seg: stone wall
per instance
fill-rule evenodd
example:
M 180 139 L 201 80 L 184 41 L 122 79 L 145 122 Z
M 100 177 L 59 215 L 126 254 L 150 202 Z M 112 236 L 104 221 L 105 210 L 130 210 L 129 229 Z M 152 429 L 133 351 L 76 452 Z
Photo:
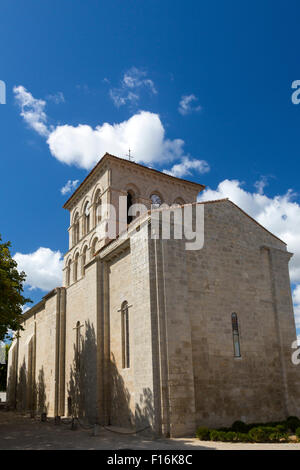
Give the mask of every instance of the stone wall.
M 291 361 L 291 344 L 296 338 L 288 270 L 289 255 L 286 250 L 286 245 L 264 229 L 229 201 L 205 204 L 205 245 L 200 251 L 186 251 L 182 240 L 155 240 L 150 242 L 153 280 L 152 288 L 153 304 L 160 317 L 162 334 L 166 342 L 166 347 L 157 358 L 161 368 L 161 396 L 168 405 L 165 410 L 165 433 L 169 431 L 171 435 L 185 435 L 192 431 L 196 425 L 226 426 L 239 419 L 248 422 L 278 420 L 290 414 L 300 414 L 300 404 L 298 395 L 300 371 Z M 235 312 L 238 317 L 241 357 L 234 357 L 231 315 Z
M 134 373 L 133 364 L 134 358 L 133 354 L 134 346 L 135 312 L 135 304 L 133 300 L 132 278 L 130 258 L 131 259 L 130 248 L 125 249 L 127 250 L 107 262 L 107 266 L 109 282 L 109 318 L 110 346 L 110 415 L 109 420 L 111 424 L 127 427 L 134 425 L 135 421 Z M 128 304 L 129 322 L 129 352 L 130 368 L 123 368 L 122 359 L 121 307 L 125 300 Z
M 55 411 L 55 403 L 56 341 L 57 293 L 52 292 L 50 296 L 38 304 L 24 315 L 24 331 L 21 331 L 19 338 L 14 340 L 10 349 L 8 365 L 8 404 L 13 408 L 30 411 L 35 410 L 39 412 L 46 412 L 53 416 Z
M 74 414 L 92 423 L 96 422 L 140 429 L 150 426 L 157 435 L 184 436 L 193 434 L 197 425 L 226 426 L 239 419 L 247 422 L 279 420 L 289 415 L 300 415 L 299 397 L 300 369 L 291 363 L 292 343 L 296 338 L 288 268 L 289 254 L 284 243 L 263 228 L 231 202 L 225 200 L 204 204 L 204 246 L 200 250 L 186 251 L 185 240 L 151 239 L 152 231 L 146 216 L 131 226 L 130 236 L 115 240 L 89 259 L 76 281 L 66 288 L 57 288 L 24 315 L 24 330 L 13 343 L 9 355 L 8 402 L 19 409 L 45 411 L 52 416 Z M 129 305 L 130 368 L 122 368 L 121 306 L 125 300 Z M 234 357 L 231 313 L 237 313 L 241 356 Z
M 95 211 L 96 211 L 95 198 L 100 190 L 102 205 L 111 204 L 115 207 L 116 219 L 116 233 L 126 229 L 127 220 L 123 221 L 123 225 L 119 227 L 119 200 L 120 196 L 126 197 L 128 192 L 133 193 L 133 202 L 142 204 L 149 210 L 151 206 L 151 195 L 155 193 L 160 195 L 162 202 L 171 205 L 178 200 L 187 203 L 195 202 L 198 194 L 204 187 L 201 185 L 171 177 L 163 173 L 156 172 L 143 166 L 134 164 L 123 159 L 110 156 L 101 163 L 95 169 L 66 205 L 70 213 L 69 240 L 69 249 L 64 258 L 64 286 L 67 286 L 67 266 L 71 261 L 71 285 L 73 281 L 75 257 L 79 253 L 79 261 L 78 272 L 82 269 L 84 248 L 87 248 L 86 262 L 92 259 L 95 251 L 103 247 L 107 240 L 99 239 L 99 235 L 96 225 Z M 88 201 L 90 205 L 90 229 L 89 233 L 84 233 L 84 209 Z M 79 214 L 79 243 L 73 244 L 72 235 L 74 229 L 75 214 Z M 108 219 L 112 214 L 105 213 L 102 218 Z
M 76 282 L 66 289 L 66 324 L 65 369 L 65 407 L 64 414 L 68 415 L 72 412 L 79 417 L 93 423 L 97 422 L 98 414 L 97 367 L 97 288 L 99 288 L 97 281 L 97 262 L 94 260 L 87 265 L 83 276 Z M 78 328 L 80 332 L 79 347 L 77 350 L 76 337 Z
M 157 431 L 160 411 L 155 405 L 155 386 L 153 357 L 154 351 L 153 347 L 156 340 L 151 313 L 150 298 L 149 251 L 147 234 L 148 225 L 141 226 L 138 232 L 134 231 L 131 237 L 121 242 L 116 241 L 114 246 L 103 253 L 103 263 L 108 276 L 107 285 L 109 313 L 109 344 L 110 362 L 108 372 L 110 378 L 109 385 L 109 416 L 108 421 L 112 424 L 128 427 L 133 425 L 138 430 L 150 427 Z M 121 307 L 124 301 L 128 302 L 129 322 L 130 368 L 123 368 L 122 357 Z

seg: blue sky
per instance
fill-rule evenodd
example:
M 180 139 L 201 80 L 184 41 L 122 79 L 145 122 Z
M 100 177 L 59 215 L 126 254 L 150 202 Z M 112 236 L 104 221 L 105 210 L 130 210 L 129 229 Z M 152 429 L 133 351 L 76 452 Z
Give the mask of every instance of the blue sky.
M 291 103 L 292 81 L 300 79 L 299 40 L 299 1 L 265 1 L 139 1 L 17 0 L 13 2 L 2 0 L 0 22 L 1 65 L 0 79 L 6 83 L 6 105 L 0 105 L 0 170 L 2 177 L 0 192 L 2 213 L 0 230 L 4 239 L 12 241 L 12 251 L 28 270 L 30 280 L 26 290 L 34 301 L 39 300 L 56 280 L 60 257 L 68 248 L 67 228 L 69 223 L 68 213 L 61 208 L 69 193 L 62 195 L 61 190 L 67 183 L 83 179 L 103 149 L 123 157 L 129 144 L 136 160 L 207 185 L 209 189 L 204 197 L 228 196 L 287 242 L 290 250 L 296 253 L 291 270 L 297 316 L 300 327 L 300 243 L 299 150 L 300 105 Z M 46 262 L 49 272 L 34 272 L 35 266 Z

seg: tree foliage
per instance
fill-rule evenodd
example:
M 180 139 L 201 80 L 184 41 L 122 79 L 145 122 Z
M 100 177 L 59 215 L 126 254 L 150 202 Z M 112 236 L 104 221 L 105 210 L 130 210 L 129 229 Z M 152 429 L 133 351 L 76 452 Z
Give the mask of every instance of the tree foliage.
M 22 306 L 27 303 L 32 301 L 22 295 L 23 291 L 23 284 L 26 278 L 26 274 L 18 271 L 16 261 L 11 256 L 10 249 L 11 243 L 9 242 L 3 243 L 0 234 L 0 341 L 5 338 L 9 330 L 17 331 L 23 329 L 21 325 L 22 315 Z

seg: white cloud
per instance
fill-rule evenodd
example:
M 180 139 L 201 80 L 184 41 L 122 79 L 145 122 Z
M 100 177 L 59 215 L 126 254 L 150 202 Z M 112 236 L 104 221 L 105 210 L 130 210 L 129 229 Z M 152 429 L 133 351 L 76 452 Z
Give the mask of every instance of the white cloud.
M 189 114 L 193 112 L 197 112 L 201 110 L 201 106 L 199 105 L 195 105 L 195 102 L 199 99 L 193 94 L 189 95 L 183 95 L 180 100 L 178 110 L 180 114 L 185 115 Z
M 107 151 L 124 159 L 130 146 L 134 161 L 149 165 L 169 163 L 175 160 L 190 159 L 184 152 L 184 141 L 180 139 L 169 140 L 165 136 L 165 130 L 158 114 L 145 111 L 140 111 L 121 123 L 104 123 L 93 128 L 89 125 L 81 124 L 75 126 L 67 125 L 46 127 L 47 117 L 44 111 L 45 102 L 34 98 L 23 86 L 13 88 L 21 110 L 21 114 L 25 121 L 38 133 L 46 137 L 51 154 L 57 159 L 63 163 L 80 167 L 88 170 L 92 168 Z M 126 75 L 126 83 L 130 86 L 135 83 L 136 78 L 131 80 Z
M 154 94 L 157 94 L 157 91 L 154 85 L 154 83 L 151 79 L 147 78 L 147 73 L 144 71 L 135 67 L 133 67 L 127 71 L 124 75 L 122 83 L 129 88 L 138 88 L 144 86 L 144 87 L 148 87 L 150 91 Z
M 164 173 L 177 177 L 181 178 L 188 175 L 192 175 L 192 171 L 195 171 L 201 174 L 202 174 L 206 173 L 210 171 L 210 168 L 208 164 L 205 160 L 190 159 L 189 157 L 183 157 L 182 162 L 176 164 L 169 170 L 164 170 Z
M 129 92 L 128 91 L 125 95 L 120 89 L 111 89 L 109 92 L 110 96 L 114 103 L 116 107 L 119 107 L 126 104 L 128 102 L 133 103 L 137 103 L 139 99 L 139 95 L 137 93 Z
M 153 81 L 147 77 L 147 72 L 135 67 L 133 67 L 124 73 L 121 83 L 120 87 L 110 89 L 109 93 L 111 98 L 116 106 L 119 107 L 128 103 L 137 103 L 140 97 L 140 92 L 142 89 L 146 89 L 152 94 L 158 94 Z
M 60 190 L 62 195 L 64 195 L 69 193 L 74 190 L 77 186 L 79 182 L 79 180 L 68 180 L 66 184 Z
M 62 92 L 56 92 L 58 93 L 50 94 L 46 96 L 47 100 L 53 101 L 55 104 L 64 103 L 65 101 L 65 100 L 64 96 Z
M 57 126 L 49 136 L 47 141 L 52 155 L 60 161 L 69 165 L 74 164 L 82 168 L 89 169 L 107 152 L 114 154 L 120 157 L 125 156 L 128 152 L 128 148 L 131 147 L 133 157 L 136 162 L 142 162 L 147 164 L 169 162 L 176 159 L 180 159 L 184 157 L 184 141 L 180 139 L 169 140 L 165 138 L 165 130 L 159 116 L 156 114 L 144 111 L 141 111 L 125 121 L 114 124 L 104 123 L 98 126 L 94 129 L 88 125 L 69 126 L 69 125 Z
M 262 176 L 259 180 L 254 183 L 254 186 L 259 194 L 264 194 L 264 190 L 265 188 L 268 184 L 268 180 L 266 176 Z
M 22 86 L 14 86 L 13 91 L 17 102 L 20 107 L 21 111 L 20 115 L 24 118 L 25 122 L 31 127 L 39 134 L 43 136 L 48 136 L 49 132 L 47 125 L 47 118 L 46 114 L 44 110 L 46 105 L 46 101 L 39 99 L 35 99 L 30 92 L 29 92 Z
M 19 271 L 23 271 L 27 274 L 25 285 L 32 289 L 40 289 L 44 291 L 49 291 L 56 287 L 61 285 L 62 281 L 62 273 L 63 263 L 61 251 L 53 251 L 48 248 L 40 247 L 35 252 L 27 254 L 17 253 L 13 257 L 17 263 Z

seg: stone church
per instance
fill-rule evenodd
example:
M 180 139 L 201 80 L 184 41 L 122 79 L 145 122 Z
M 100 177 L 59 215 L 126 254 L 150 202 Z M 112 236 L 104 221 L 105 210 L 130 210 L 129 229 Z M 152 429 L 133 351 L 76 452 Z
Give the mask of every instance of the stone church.
M 198 425 L 226 426 L 237 420 L 248 422 L 280 420 L 290 415 L 300 415 L 300 367 L 291 363 L 292 345 L 296 338 L 288 265 L 291 256 L 285 244 L 228 199 L 197 203 L 197 196 L 204 189 L 203 185 L 177 178 L 133 162 L 106 153 L 63 206 L 70 212 L 69 249 L 64 256 L 63 285 L 52 290 L 43 299 L 24 314 L 23 329 L 14 340 L 9 354 L 8 397 L 10 407 L 38 413 L 45 412 L 50 416 L 76 416 L 84 421 L 139 430 L 149 426 L 155 435 L 182 436 L 193 434 Z M 204 242 L 198 249 L 187 249 L 184 237 L 162 237 L 160 229 L 151 237 L 151 212 L 170 214 L 171 233 L 183 223 L 173 214 L 188 207 L 192 208 L 194 225 L 195 209 L 201 208 Z M 101 235 L 97 227 L 110 218 L 110 207 L 115 207 L 117 214 L 120 199 L 127 201 L 126 221 L 116 216 L 116 237 Z M 144 211 L 130 215 L 130 208 L 135 203 L 145 207 Z

